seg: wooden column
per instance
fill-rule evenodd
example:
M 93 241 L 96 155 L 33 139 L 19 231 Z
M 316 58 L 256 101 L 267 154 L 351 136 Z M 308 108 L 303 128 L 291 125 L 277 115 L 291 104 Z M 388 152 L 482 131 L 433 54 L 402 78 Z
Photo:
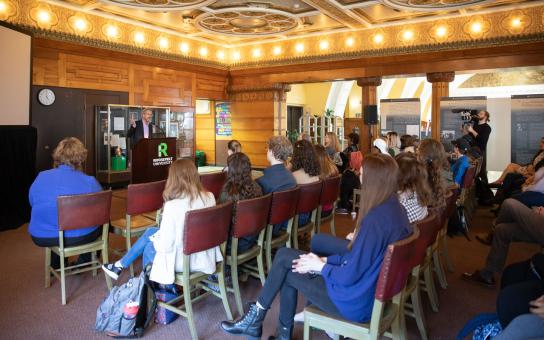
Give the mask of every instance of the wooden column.
M 371 145 L 373 138 L 379 137 L 379 122 L 375 125 L 370 125 L 364 124 L 364 107 L 367 105 L 377 105 L 378 100 L 377 95 L 377 87 L 381 85 L 382 81 L 382 77 L 366 77 L 357 79 L 357 85 L 362 86 L 362 105 L 361 112 L 363 117 L 361 117 L 361 125 L 359 148 L 363 154 L 369 153 L 371 149 Z
M 453 81 L 455 77 L 455 72 L 438 72 L 436 73 L 427 73 L 427 79 L 432 85 L 431 110 L 431 126 L 432 138 L 440 142 L 440 102 L 442 97 L 449 97 L 449 83 Z

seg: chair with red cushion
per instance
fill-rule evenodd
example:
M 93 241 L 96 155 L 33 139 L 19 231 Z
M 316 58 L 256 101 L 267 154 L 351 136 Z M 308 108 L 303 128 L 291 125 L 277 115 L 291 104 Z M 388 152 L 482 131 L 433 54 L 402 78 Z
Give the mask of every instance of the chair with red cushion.
M 412 264 L 411 258 L 414 252 L 416 240 L 420 234 L 416 226 L 412 235 L 405 239 L 388 246 L 382 263 L 375 294 L 375 298 L 370 323 L 360 323 L 348 321 L 340 317 L 330 316 L 315 307 L 311 306 L 304 309 L 304 340 L 310 340 L 310 328 L 325 330 L 346 337 L 356 339 L 377 339 L 389 330 L 395 340 L 403 336 L 400 322 L 402 314 L 403 302 L 402 296 Z
M 342 177 L 338 176 L 323 179 L 323 183 L 322 192 L 320 198 L 320 204 L 319 208 L 317 212 L 317 221 L 316 232 L 320 233 L 320 229 L 323 222 L 330 220 L 330 226 L 331 234 L 335 237 L 335 223 L 334 216 L 336 205 L 340 192 L 340 183 Z M 332 206 L 332 210 L 330 214 L 324 217 L 321 216 L 323 212 L 323 208 L 328 206 Z
M 163 199 L 162 195 L 164 191 L 166 180 L 137 184 L 130 184 L 127 189 L 126 210 L 125 218 L 114 220 L 111 223 L 113 233 L 123 236 L 125 238 L 126 252 L 131 248 L 131 239 L 142 235 L 146 229 L 153 226 L 157 226 L 158 222 L 156 215 L 158 210 L 162 209 L 163 203 Z M 130 264 L 130 276 L 134 276 L 133 264 Z M 115 251 L 123 255 L 124 251 Z
M 272 199 L 266 234 L 265 248 L 266 256 L 267 271 L 269 271 L 272 265 L 272 249 L 282 247 L 284 246 L 291 247 L 293 221 L 296 214 L 297 203 L 299 197 L 300 189 L 297 185 L 295 188 L 283 191 L 274 192 L 272 195 Z M 285 222 L 288 221 L 288 225 L 286 230 L 281 230 L 278 235 L 273 235 L 274 225 Z
M 217 202 L 218 201 L 220 194 L 222 188 L 226 180 L 227 173 L 223 171 L 219 172 L 216 172 L 201 174 L 200 179 L 203 186 L 207 191 L 212 192 Z
M 190 263 L 190 255 L 219 246 L 224 260 L 227 239 L 231 222 L 233 202 L 228 202 L 217 206 L 196 210 L 191 210 L 186 213 L 183 237 L 183 271 L 175 274 L 175 284 L 183 287 L 183 295 L 166 302 L 158 302 L 158 305 L 187 318 L 192 339 L 198 339 L 193 315 L 192 303 L 202 299 L 211 294 L 222 299 L 228 320 L 233 319 L 227 296 L 224 271 L 224 261 L 217 262 L 215 274 L 218 278 L 220 294 L 208 288 L 207 284 L 215 284 L 207 280 L 209 275 L 201 272 L 191 272 Z M 206 294 L 196 294 L 202 289 L 206 290 Z M 184 303 L 178 307 L 179 303 L 182 298 Z M 192 293 L 197 296 L 192 299 Z
M 97 258 L 97 251 L 101 252 L 103 264 L 109 262 L 108 255 L 108 244 L 109 226 L 112 192 L 109 190 L 90 194 L 59 196 L 57 201 L 59 232 L 59 246 L 49 247 L 45 248 L 45 288 L 49 287 L 52 273 L 61 283 L 61 291 L 62 305 L 66 304 L 66 298 L 65 277 L 69 275 L 73 275 L 88 271 L 93 271 L 93 276 L 96 276 L 97 270 L 101 268 L 102 264 Z M 68 247 L 64 247 L 64 231 L 88 228 L 94 226 L 102 226 L 102 236 L 96 240 L 83 245 Z M 81 255 L 81 254 L 92 253 L 92 258 L 91 262 L 65 267 L 64 259 L 69 257 Z M 60 256 L 60 269 L 55 269 L 51 267 L 51 251 Z M 111 290 L 111 280 L 108 275 L 105 275 L 107 286 Z
M 234 217 L 231 229 L 231 247 L 230 252 L 227 256 L 227 264 L 231 267 L 232 283 L 232 288 L 228 286 L 227 290 L 233 292 L 240 315 L 244 314 L 240 291 L 238 275 L 238 268 L 259 279 L 264 286 L 265 281 L 264 257 L 263 253 L 265 233 L 272 199 L 272 193 L 261 197 L 237 201 L 235 207 L 236 214 Z M 242 253 L 238 253 L 238 244 L 239 238 L 258 235 L 257 243 L 250 249 Z M 257 267 L 250 264 L 253 259 L 257 259 Z
M 299 185 L 300 191 L 296 212 L 296 216 L 293 223 L 293 247 L 299 250 L 298 241 L 298 236 L 308 233 L 312 236 L 315 232 L 317 213 L 320 203 L 320 199 L 323 183 L 321 180 L 314 183 Z M 311 214 L 309 220 L 303 225 L 299 225 L 300 214 L 307 214 L 307 213 Z

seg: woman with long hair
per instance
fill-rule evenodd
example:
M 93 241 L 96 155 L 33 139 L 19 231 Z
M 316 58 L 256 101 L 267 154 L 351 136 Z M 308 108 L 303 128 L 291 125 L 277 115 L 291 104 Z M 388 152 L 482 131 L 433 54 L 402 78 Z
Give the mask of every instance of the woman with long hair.
M 414 153 L 415 151 L 415 140 L 416 140 L 413 136 L 406 134 L 407 135 L 402 135 L 400 138 L 401 144 L 400 148 L 401 152 L 410 152 Z
M 293 176 L 298 184 L 306 184 L 316 182 L 319 180 L 320 170 L 320 164 L 317 158 L 317 156 L 311 143 L 305 140 L 301 140 L 294 143 L 293 154 L 291 160 Z
M 387 142 L 388 152 L 394 157 L 400 153 L 400 143 L 398 135 L 398 133 L 394 131 L 391 131 L 387 133 Z
M 222 203 L 229 201 L 238 202 L 236 201 L 259 197 L 263 194 L 260 186 L 252 179 L 251 170 L 251 163 L 247 155 L 241 152 L 237 152 L 230 155 L 227 160 L 228 171 L 226 181 L 223 186 L 220 194 L 219 201 Z M 257 235 L 255 236 L 239 238 L 238 249 L 239 254 L 249 249 L 256 243 Z M 233 211 L 233 221 L 237 212 Z
M 382 261 L 388 245 L 405 238 L 411 234 L 412 230 L 405 213 L 397 198 L 397 183 L 389 179 L 398 177 L 398 168 L 391 156 L 373 155 L 366 158 L 363 167 L 363 195 L 366 199 L 362 200 L 353 240 L 348 242 L 343 252 L 327 257 L 320 257 L 313 253 L 307 253 L 293 248 L 282 248 L 278 250 L 264 286 L 256 302 L 251 304 L 248 312 L 236 321 L 223 321 L 221 327 L 230 334 L 258 337 L 262 336 L 262 325 L 267 312 L 278 293 L 281 293 L 279 319 L 275 339 L 291 339 L 298 294 L 299 292 L 312 304 L 330 315 L 341 316 L 354 322 L 368 322 L 371 317 L 376 286 Z
M 410 153 L 402 153 L 394 157 L 399 167 L 398 188 L 399 202 L 405 207 L 410 224 L 424 219 L 428 213 L 427 207 L 432 204 L 432 194 L 429 186 L 427 170 L 423 164 L 418 160 L 414 154 Z
M 446 187 L 445 183 L 445 179 L 442 179 L 445 171 L 447 174 L 446 166 L 447 168 L 446 154 L 443 145 L 439 142 L 433 139 L 424 139 L 419 145 L 416 154 L 418 159 L 426 166 L 429 185 L 432 195 L 432 206 L 436 208 L 441 208 L 445 206 Z
M 212 193 L 205 191 L 200 181 L 199 175 L 193 161 L 186 159 L 178 159 L 170 165 L 168 176 L 163 194 L 164 203 L 160 228 L 154 227 L 148 228 L 127 253 L 118 262 L 105 264 L 101 267 L 112 279 L 117 279 L 122 270 L 134 262 L 138 257 L 143 256 L 142 263 L 144 268 L 149 264 L 153 264 L 150 275 L 150 279 L 156 282 L 164 284 L 170 284 L 174 282 L 175 272 L 183 271 L 183 241 L 185 217 L 187 211 L 210 207 L 215 205 L 215 200 Z M 219 247 L 215 247 L 205 251 L 190 255 L 190 270 L 210 274 L 216 271 L 216 262 L 222 261 L 222 255 Z
M 337 176 L 339 173 L 338 169 L 329 157 L 324 146 L 317 144 L 313 146 L 318 160 L 320 166 L 320 173 L 319 177 L 322 181 L 327 178 Z
M 342 164 L 342 159 L 340 155 L 340 149 L 341 145 L 337 136 L 334 132 L 327 132 L 325 135 L 324 143 L 327 153 L 332 161 L 339 167 L 341 167 L 343 163 Z
M 340 199 L 339 206 L 336 210 L 336 213 L 341 214 L 347 214 L 353 208 L 351 200 L 353 193 L 354 189 L 359 189 L 361 186 L 361 173 L 363 157 L 360 151 L 350 153 L 349 167 L 342 175 L 340 186 Z

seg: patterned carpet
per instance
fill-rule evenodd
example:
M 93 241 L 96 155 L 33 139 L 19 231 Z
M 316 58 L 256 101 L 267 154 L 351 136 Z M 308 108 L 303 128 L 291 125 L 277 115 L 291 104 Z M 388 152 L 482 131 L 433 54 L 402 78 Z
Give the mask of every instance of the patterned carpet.
M 4 258 L 4 269 L 0 279 L 0 339 L 98 339 L 107 337 L 94 331 L 96 308 L 107 293 L 104 277 L 101 273 L 93 278 L 91 273 L 68 277 L 67 282 L 67 305 L 62 306 L 60 300 L 60 284 L 54 279 L 50 288 L 44 289 L 44 250 L 34 246 L 24 227 L 0 233 L 0 258 Z M 430 339 L 454 339 L 458 331 L 469 318 L 479 312 L 494 311 L 496 291 L 466 283 L 459 278 L 462 272 L 471 271 L 482 266 L 488 249 L 474 240 L 470 243 L 460 236 L 450 240 L 450 252 L 453 256 L 455 272 L 448 274 L 449 286 L 447 290 L 439 289 L 440 299 L 440 312 L 433 314 L 424 295 L 423 300 Z M 196 328 L 201 339 L 232 339 L 220 330 L 219 323 L 226 318 L 221 302 L 212 296 L 195 304 Z M 167 326 L 153 324 L 146 332 L 145 337 L 152 339 L 190 339 L 190 334 L 186 322 L 182 317 Z M 510 249 L 509 262 L 524 260 L 539 249 L 535 245 L 516 244 Z M 486 209 L 479 209 L 476 214 L 471 232 L 484 232 L 490 224 L 492 216 Z M 259 293 L 260 285 L 258 281 L 251 279 L 246 283 L 242 283 L 243 302 L 253 301 Z M 264 328 L 264 336 L 274 333 L 278 312 L 278 301 L 277 299 L 267 317 Z M 351 231 L 352 223 L 348 216 L 336 216 L 338 234 L 342 236 Z M 123 198 L 114 198 L 112 218 L 123 216 Z M 410 339 L 418 339 L 419 335 L 414 321 L 408 318 L 407 325 Z M 302 325 L 297 325 L 295 332 L 295 339 L 302 339 Z M 315 331 L 313 335 L 313 339 L 328 339 L 324 333 Z M 125 282 L 128 276 L 126 272 L 117 282 Z M 299 298 L 299 311 L 306 302 Z M 236 313 L 235 303 L 231 298 L 231 309 Z M 119 243 L 120 239 L 113 237 L 112 243 Z M 328 230 L 328 226 L 324 225 L 323 231 Z

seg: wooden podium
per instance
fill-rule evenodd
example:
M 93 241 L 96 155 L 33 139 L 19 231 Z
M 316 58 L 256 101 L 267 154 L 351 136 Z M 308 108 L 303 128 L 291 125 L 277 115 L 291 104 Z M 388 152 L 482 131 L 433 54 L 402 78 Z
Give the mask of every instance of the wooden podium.
M 167 178 L 169 165 L 173 163 L 176 159 L 176 138 L 142 138 L 134 147 L 132 151 L 132 162 L 131 166 L 132 178 L 132 183 L 142 183 L 163 180 Z

